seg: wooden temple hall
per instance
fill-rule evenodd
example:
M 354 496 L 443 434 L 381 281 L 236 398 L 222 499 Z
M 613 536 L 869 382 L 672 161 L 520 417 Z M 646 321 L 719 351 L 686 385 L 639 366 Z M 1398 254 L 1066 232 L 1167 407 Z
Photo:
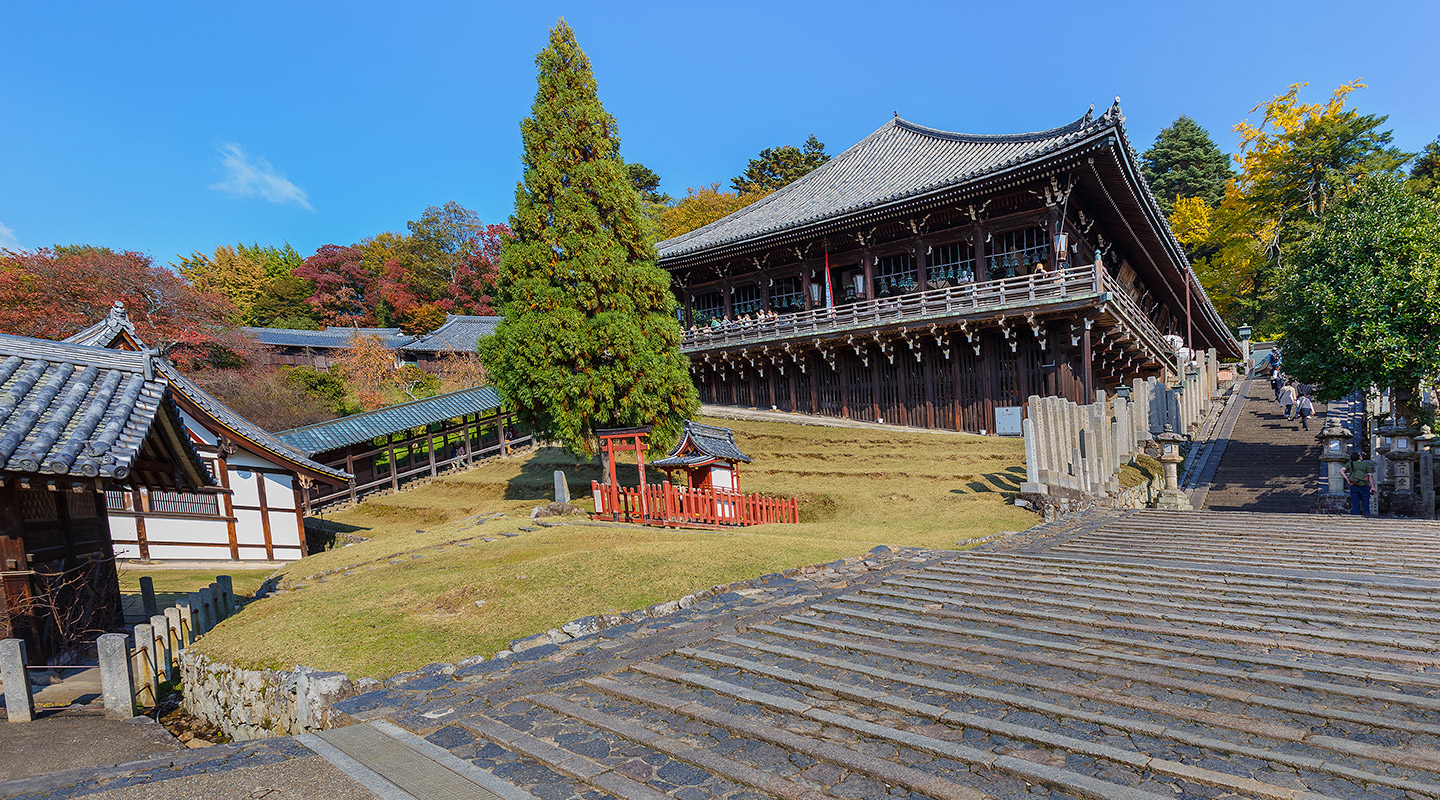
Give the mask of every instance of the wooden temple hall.
M 1117 102 L 1107 110 L 1043 132 L 996 135 L 959 134 L 923 127 L 897 117 L 821 167 L 731 216 L 658 244 L 660 264 L 671 273 L 686 333 L 682 342 L 703 402 L 787 410 L 906 425 L 1017 434 L 1027 396 L 1062 396 L 1081 403 L 1144 376 L 1178 378 L 1187 367 L 1184 347 L 1238 357 L 1240 347 L 1211 305 L 1142 176 Z

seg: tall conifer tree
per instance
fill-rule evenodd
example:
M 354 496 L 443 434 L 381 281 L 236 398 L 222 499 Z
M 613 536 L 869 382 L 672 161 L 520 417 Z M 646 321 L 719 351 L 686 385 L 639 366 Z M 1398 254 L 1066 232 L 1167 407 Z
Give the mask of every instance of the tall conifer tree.
M 1182 115 L 1158 134 L 1154 144 L 1142 155 L 1142 170 L 1160 206 L 1168 216 L 1172 212 L 1175 201 L 1180 198 L 1199 197 L 1212 207 L 1223 198 L 1226 181 L 1232 177 L 1230 159 L 1218 147 L 1205 129 L 1188 116 Z
M 577 455 L 593 453 L 595 429 L 654 424 L 656 446 L 677 438 L 683 422 L 698 409 L 698 398 L 679 344 L 682 335 L 667 274 L 657 266 L 638 195 L 621 157 L 616 121 L 600 104 L 590 62 L 578 46 L 572 29 L 562 19 L 550 32 L 549 45 L 537 55 L 538 89 L 530 117 L 522 121 L 524 178 L 517 188 L 511 235 L 502 252 L 498 284 L 503 321 L 481 347 L 482 359 L 503 397 L 532 428 L 553 435 Z

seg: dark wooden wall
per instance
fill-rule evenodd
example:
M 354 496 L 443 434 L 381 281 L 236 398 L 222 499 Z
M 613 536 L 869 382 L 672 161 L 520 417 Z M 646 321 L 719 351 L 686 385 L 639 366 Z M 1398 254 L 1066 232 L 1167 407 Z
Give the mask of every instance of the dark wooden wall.
M 927 337 L 911 349 L 897 342 L 893 362 L 872 342 L 862 346 L 861 355 L 848 345 L 833 351 L 834 368 L 818 351 L 808 351 L 800 357 L 806 369 L 787 359 L 783 372 L 773 364 L 727 368 L 712 372 L 706 364 L 694 377 L 704 403 L 769 409 L 772 405 L 780 410 L 910 426 L 994 433 L 996 406 L 1023 406 L 1031 395 L 1059 395 L 1081 403 L 1084 398 L 1078 354 L 1067 352 L 1068 341 L 1052 336 L 1045 350 L 1030 336 L 1021 335 L 1014 351 L 1000 334 L 981 335 L 979 355 L 962 335 L 950 338 L 948 358 L 933 337 Z

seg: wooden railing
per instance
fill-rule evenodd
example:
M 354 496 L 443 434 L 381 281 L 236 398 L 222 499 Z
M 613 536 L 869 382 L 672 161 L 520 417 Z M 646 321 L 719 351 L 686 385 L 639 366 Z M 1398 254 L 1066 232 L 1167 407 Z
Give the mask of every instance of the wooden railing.
M 1107 302 L 1112 302 L 1115 308 L 1111 309 L 1112 315 L 1125 322 L 1140 343 L 1151 350 L 1154 357 L 1173 368 L 1176 357 L 1174 351 L 1166 341 L 1164 336 L 1138 304 L 1123 288 L 1110 288 L 1107 292 Z
M 670 527 L 718 527 L 799 522 L 798 501 L 794 498 L 777 498 L 722 489 L 676 487 L 668 482 L 637 487 L 624 487 L 592 481 L 592 490 L 597 508 L 593 518 Z
M 1094 265 L 1080 265 L 1063 270 L 925 290 L 895 297 L 886 297 L 783 315 L 774 319 L 744 323 L 732 321 L 723 325 L 686 333 L 682 340 L 682 349 L 688 352 L 874 326 L 906 321 L 948 317 L 1018 305 L 1037 305 L 1059 302 L 1096 294 L 1101 291 L 1099 272 Z

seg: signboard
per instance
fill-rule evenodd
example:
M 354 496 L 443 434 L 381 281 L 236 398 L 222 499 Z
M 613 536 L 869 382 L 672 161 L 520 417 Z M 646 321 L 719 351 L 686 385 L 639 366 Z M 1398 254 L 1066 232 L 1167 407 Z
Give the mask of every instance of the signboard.
M 1022 436 L 1022 407 L 1018 406 L 1010 407 L 996 407 L 995 411 L 996 421 L 995 431 L 998 435 L 1007 436 Z

